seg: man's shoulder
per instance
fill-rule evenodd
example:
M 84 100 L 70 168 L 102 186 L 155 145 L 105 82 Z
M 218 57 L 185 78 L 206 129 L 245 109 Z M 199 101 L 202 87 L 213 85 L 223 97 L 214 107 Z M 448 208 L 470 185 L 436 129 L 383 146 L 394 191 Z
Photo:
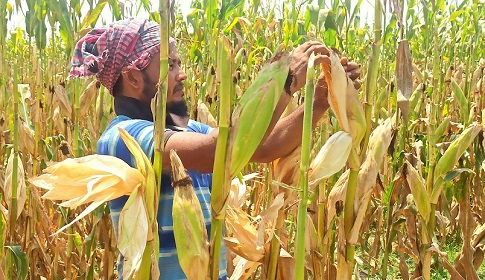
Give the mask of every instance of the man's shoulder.
M 189 120 L 187 127 L 188 131 L 201 133 L 206 134 L 210 133 L 214 128 L 213 128 L 206 124 L 192 120 Z
M 127 153 L 127 149 L 122 140 L 119 131 L 120 128 L 128 132 L 138 143 L 148 156 L 151 156 L 152 150 L 154 126 L 152 122 L 139 119 L 132 119 L 126 116 L 116 116 L 110 123 L 99 139 L 97 145 L 97 152 L 100 154 L 106 154 L 116 156 Z

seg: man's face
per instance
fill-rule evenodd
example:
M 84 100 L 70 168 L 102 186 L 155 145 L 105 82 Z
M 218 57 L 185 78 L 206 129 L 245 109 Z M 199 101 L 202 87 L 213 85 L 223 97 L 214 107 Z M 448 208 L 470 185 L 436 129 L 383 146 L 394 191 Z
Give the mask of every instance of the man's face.
M 170 46 L 169 53 L 169 63 L 168 82 L 167 103 L 167 107 L 169 111 L 180 115 L 179 111 L 187 108 L 185 103 L 184 94 L 184 87 L 183 83 L 187 76 L 181 67 L 181 61 L 176 48 Z M 152 59 L 149 65 L 143 70 L 144 88 L 145 96 L 154 96 L 157 90 L 156 85 L 159 79 L 160 63 L 159 65 L 160 55 L 158 52 Z M 184 108 L 179 108 L 182 104 Z

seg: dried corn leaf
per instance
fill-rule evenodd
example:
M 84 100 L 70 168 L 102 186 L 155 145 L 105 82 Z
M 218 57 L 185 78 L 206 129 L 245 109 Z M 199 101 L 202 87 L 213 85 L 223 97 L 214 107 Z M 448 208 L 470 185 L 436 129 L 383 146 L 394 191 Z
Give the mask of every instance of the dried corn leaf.
M 91 155 L 86 157 L 67 159 L 48 167 L 44 170 L 44 174 L 29 181 L 34 185 L 49 191 L 42 198 L 53 200 L 67 200 L 71 202 L 62 204 L 65 206 L 76 207 L 84 203 L 104 201 L 108 198 L 113 199 L 125 195 L 130 194 L 134 188 L 143 182 L 144 178 L 139 171 L 131 167 L 122 160 L 115 157 L 103 155 Z
M 361 226 L 364 221 L 365 214 L 369 203 L 373 187 L 375 184 L 378 175 L 377 164 L 373 156 L 368 156 L 365 161 L 362 165 L 360 170 L 358 174 L 358 186 L 356 192 L 354 203 L 354 212 L 356 213 L 356 217 L 352 228 L 349 236 L 347 239 L 350 244 L 356 244 L 359 236 Z
M 240 256 L 237 256 L 233 261 L 233 263 L 235 267 L 233 273 L 229 279 L 230 280 L 245 280 L 250 278 L 256 270 L 259 267 L 260 263 L 251 261 L 244 258 Z
M 20 120 L 19 131 L 19 136 L 18 138 L 19 146 L 22 151 L 26 151 L 33 155 L 34 153 L 34 143 L 35 143 L 33 130 L 29 127 L 27 123 L 22 120 Z
M 53 96 L 53 108 L 58 107 L 60 108 L 60 112 L 62 116 L 67 117 L 65 116 L 70 117 L 72 113 L 72 106 L 67 95 L 65 87 L 64 87 L 60 85 L 56 85 L 54 89 L 55 94 Z
M 113 194 L 107 194 L 98 200 L 94 201 L 90 204 L 72 221 L 62 227 L 56 231 L 53 235 L 55 235 L 61 232 L 78 221 L 80 220 L 106 202 L 115 198 Z
M 398 44 L 397 54 L 396 61 L 396 75 L 397 97 L 397 103 L 404 119 L 406 121 L 408 120 L 409 108 L 409 100 L 411 96 L 412 92 L 412 63 L 410 51 L 409 46 L 409 42 L 406 40 L 401 40 Z
M 119 232 L 118 239 L 118 248 L 123 256 L 124 257 L 123 270 L 123 279 L 129 279 L 139 270 L 148 238 L 149 224 L 146 206 L 143 197 L 143 190 L 139 185 L 131 194 L 120 214 L 118 228 Z
M 81 117 L 87 116 L 89 112 L 89 108 L 91 107 L 93 98 L 95 97 L 98 92 L 100 87 L 100 83 L 95 79 L 90 83 L 89 83 L 83 92 L 80 97 L 79 106 L 79 113 Z
M 228 207 L 226 214 L 226 223 L 228 228 L 228 232 L 232 233 L 233 237 L 224 237 L 226 247 L 233 252 L 243 257 L 248 260 L 256 262 L 260 262 L 264 256 L 264 247 L 257 244 L 258 232 L 256 228 L 253 224 L 248 214 L 240 208 L 232 208 Z
M 276 218 L 277 220 L 279 210 L 283 207 L 284 203 L 284 193 L 281 193 L 276 196 L 271 204 L 268 208 L 264 209 L 256 219 L 261 218 L 261 222 L 259 224 L 258 231 L 257 244 L 257 248 L 262 247 L 273 238 L 273 234 L 276 226 Z
M 249 193 L 248 189 L 246 185 L 246 181 L 253 179 L 258 176 L 258 173 L 250 173 L 252 174 L 244 175 L 243 177 L 243 181 L 238 178 L 233 179 L 231 183 L 231 187 L 228 199 L 228 205 L 229 207 L 238 208 L 243 206 Z
M 347 103 L 346 97 L 347 95 L 347 88 L 349 81 L 344 69 L 340 62 L 339 58 L 335 52 L 331 51 L 330 54 L 330 63 L 326 62 L 322 63 L 322 69 L 325 75 L 325 76 L 329 91 L 329 103 L 332 110 L 336 116 L 341 127 L 345 132 L 350 132 L 350 128 L 346 113 Z M 349 85 L 353 87 L 352 83 Z
M 18 153 L 12 152 L 8 159 L 6 171 L 5 185 L 1 184 L 3 191 L 5 200 L 7 204 L 8 210 L 11 210 L 12 201 L 13 193 L 12 194 L 13 186 L 14 161 L 16 157 L 17 165 L 16 169 L 17 173 L 17 190 L 15 195 L 17 198 L 17 218 L 19 217 L 24 207 L 26 200 L 26 191 L 25 174 L 21 158 L 19 157 Z
M 348 179 L 350 172 L 350 168 L 341 175 L 335 184 L 330 192 L 327 205 L 327 220 L 326 229 L 328 230 L 335 216 L 340 213 L 343 209 L 343 204 L 345 200 L 347 187 Z
M 59 133 L 64 133 L 65 127 L 64 117 L 61 116 L 61 111 L 59 107 L 56 107 L 54 110 L 52 118 L 54 123 L 55 130 Z
M 276 181 L 284 183 L 291 186 L 295 186 L 299 179 L 299 164 L 301 157 L 301 146 L 299 146 L 289 154 L 278 159 L 274 161 L 274 178 Z M 286 197 L 289 197 L 287 193 Z
M 280 254 L 278 259 L 278 263 L 277 280 L 287 280 L 294 279 L 295 261 L 294 257 L 290 255 L 287 251 L 282 248 L 280 250 Z

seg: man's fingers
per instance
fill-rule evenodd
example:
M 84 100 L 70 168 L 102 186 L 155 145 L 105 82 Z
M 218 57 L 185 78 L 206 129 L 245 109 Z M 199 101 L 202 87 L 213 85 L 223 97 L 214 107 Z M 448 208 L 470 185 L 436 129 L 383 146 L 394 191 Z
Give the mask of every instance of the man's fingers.
M 360 77 L 361 73 L 360 74 L 360 69 L 355 69 L 351 71 L 346 72 L 348 73 L 346 74 L 353 80 L 354 80 Z
M 357 63 L 353 62 L 349 62 L 348 64 L 344 65 L 342 64 L 345 70 L 348 71 L 352 71 L 352 70 L 360 68 L 360 67 Z
M 309 57 L 313 51 L 316 55 L 322 54 L 323 55 L 329 55 L 329 53 L 330 53 L 328 48 L 322 44 L 316 44 L 318 45 L 313 45 L 305 52 L 308 56 Z
M 345 67 L 348 63 L 348 58 L 346 57 L 342 57 L 340 60 L 341 65 Z
M 361 85 L 360 81 L 355 80 L 353 81 L 354 87 L 356 90 L 360 89 Z
M 322 64 L 323 63 L 331 63 L 330 57 L 326 55 L 322 54 L 320 54 L 316 56 L 314 61 L 315 67 L 318 65 Z

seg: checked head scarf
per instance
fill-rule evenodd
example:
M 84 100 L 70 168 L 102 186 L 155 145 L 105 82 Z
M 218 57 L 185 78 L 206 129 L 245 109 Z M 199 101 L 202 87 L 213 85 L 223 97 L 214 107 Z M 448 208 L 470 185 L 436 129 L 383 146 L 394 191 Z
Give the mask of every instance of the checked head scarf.
M 160 51 L 160 41 L 159 26 L 156 22 L 152 22 L 142 19 L 132 18 L 116 22 L 104 27 L 93 29 L 77 42 L 72 59 L 69 77 L 87 77 L 95 75 L 102 85 L 108 89 L 111 95 L 113 95 L 113 88 L 121 73 L 123 67 L 141 70 L 147 67 L 153 56 Z M 175 47 L 175 40 L 170 37 L 170 45 Z

